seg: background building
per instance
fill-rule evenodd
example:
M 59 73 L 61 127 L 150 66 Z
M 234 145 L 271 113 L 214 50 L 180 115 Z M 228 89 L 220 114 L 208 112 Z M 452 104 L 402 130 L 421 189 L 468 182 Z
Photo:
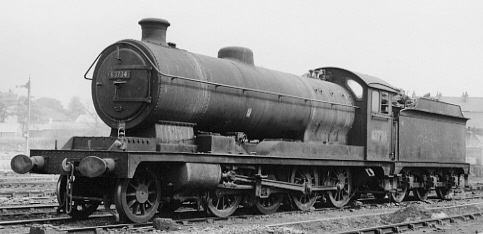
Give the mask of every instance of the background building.
M 449 97 L 443 96 L 440 92 L 435 96 L 439 101 L 456 104 L 460 106 L 465 117 L 469 118 L 467 125 L 466 146 L 467 150 L 467 160 L 472 166 L 472 174 L 479 176 L 483 176 L 483 97 L 470 97 L 466 91 L 459 97 Z

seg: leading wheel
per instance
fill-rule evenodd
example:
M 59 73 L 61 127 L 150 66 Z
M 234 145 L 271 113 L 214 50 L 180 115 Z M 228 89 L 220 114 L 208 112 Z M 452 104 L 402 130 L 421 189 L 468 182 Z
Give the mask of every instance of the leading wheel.
M 242 194 L 225 194 L 218 191 L 214 191 L 207 194 L 206 202 L 207 210 L 212 214 L 218 217 L 224 218 L 229 216 L 235 212 L 239 205 L 242 199 Z
M 132 179 L 127 178 L 122 179 L 118 182 L 115 194 L 115 200 L 116 208 L 122 221 L 129 222 L 143 223 L 151 219 L 155 214 L 160 204 L 161 190 L 161 184 L 156 174 L 147 169 L 145 170 L 137 171 Z
M 338 208 L 342 207 L 347 204 L 350 200 L 353 192 L 352 185 L 352 179 L 350 171 L 348 168 L 330 168 L 328 171 L 326 181 L 327 185 L 336 187 L 336 191 L 328 191 L 327 196 L 328 194 L 329 201 L 332 205 Z
M 72 200 L 72 210 L 68 213 L 72 218 L 77 219 L 86 219 L 90 215 L 96 211 L 101 202 L 100 201 L 80 200 Z M 65 204 L 66 197 L 67 175 L 60 175 L 58 180 L 56 189 L 57 195 L 57 199 L 60 207 L 67 204 Z M 65 205 L 64 208 L 65 210 Z
M 290 183 L 301 184 L 307 183 L 313 186 L 319 185 L 319 178 L 317 170 L 314 168 L 299 168 L 295 167 L 292 171 L 290 178 Z M 290 194 L 294 204 L 297 209 L 304 211 L 309 210 L 315 203 L 319 195 L 315 192 L 310 192 L 306 194 L 299 192 L 293 192 Z

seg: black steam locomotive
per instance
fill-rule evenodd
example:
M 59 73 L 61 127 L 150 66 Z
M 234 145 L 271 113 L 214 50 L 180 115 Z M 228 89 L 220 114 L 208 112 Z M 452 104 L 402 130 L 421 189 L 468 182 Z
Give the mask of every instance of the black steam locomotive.
M 465 125 L 467 120 L 462 114 L 459 106 L 428 99 L 409 99 L 401 95 L 399 90 L 380 79 L 334 67 L 317 68 L 302 76 L 256 67 L 252 51 L 242 47 L 227 47 L 220 50 L 217 58 L 200 55 L 176 48 L 175 44 L 166 42 L 167 21 L 159 19 L 144 19 L 139 22 L 142 27 L 142 40 L 122 40 L 111 45 L 102 51 L 93 64 L 92 95 L 97 114 L 112 128 L 110 137 L 74 137 L 61 149 L 30 151 L 30 156 L 18 155 L 11 160 L 12 169 L 18 173 L 60 174 L 57 192 L 61 210 L 77 218 L 84 218 L 93 213 L 102 202 L 107 209 L 123 221 L 144 222 L 152 218 L 158 210 L 163 212 L 174 211 L 178 206 L 193 205 L 221 217 L 230 216 L 240 205 L 253 207 L 258 213 L 269 214 L 275 212 L 281 204 L 302 210 L 310 209 L 318 199 L 338 207 L 344 206 L 355 196 L 369 192 L 378 197 L 388 196 L 395 202 L 401 202 L 411 190 L 418 199 L 425 200 L 432 189 L 436 191 L 438 196 L 444 198 L 464 180 L 466 185 L 469 166 L 465 161 Z M 115 204 L 116 211 L 110 210 L 111 204 Z

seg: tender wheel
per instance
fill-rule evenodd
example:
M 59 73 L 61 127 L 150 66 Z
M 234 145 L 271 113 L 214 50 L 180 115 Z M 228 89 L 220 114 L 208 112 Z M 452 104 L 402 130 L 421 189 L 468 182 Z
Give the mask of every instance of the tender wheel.
M 338 188 L 334 191 L 328 191 L 327 194 L 329 202 L 334 206 L 338 208 L 342 207 L 347 204 L 350 200 L 353 193 L 352 184 L 352 177 L 349 169 L 345 168 L 332 168 L 328 170 L 326 181 L 328 185 L 336 186 Z
M 290 178 L 290 183 L 301 184 L 308 183 L 314 186 L 319 185 L 319 179 L 318 172 L 313 168 L 299 168 L 295 167 L 292 171 Z M 294 204 L 297 209 L 304 211 L 309 210 L 315 203 L 319 195 L 315 191 L 308 194 L 304 194 L 299 192 L 294 192 L 290 194 L 292 198 Z
M 393 192 L 390 193 L 390 199 L 394 202 L 399 203 L 403 201 L 408 193 L 409 193 L 409 189 L 408 191 L 407 187 L 405 187 L 399 190 L 399 188 L 397 191 Z
M 373 195 L 377 201 L 381 201 L 384 200 L 385 196 L 386 198 L 386 193 L 373 193 Z
M 242 199 L 242 194 L 223 194 L 216 192 L 208 192 L 207 197 L 206 204 L 208 212 L 216 216 L 224 218 L 229 216 L 235 212 L 239 205 Z
M 443 187 L 438 187 L 434 190 L 436 190 L 437 197 L 440 199 L 448 199 L 448 194 L 449 196 L 452 191 L 452 189 L 451 188 Z
M 75 219 L 86 219 L 90 215 L 96 211 L 101 202 L 99 201 L 78 200 L 74 200 L 73 203 L 71 212 L 67 214 L 69 215 Z M 60 175 L 59 179 L 57 183 L 57 199 L 60 206 L 64 205 L 65 201 L 66 188 L 67 184 L 67 176 L 65 175 Z M 65 205 L 64 208 L 65 210 Z
M 430 191 L 429 189 L 423 188 L 416 188 L 418 189 L 414 189 L 413 192 L 415 196 L 418 200 L 423 201 L 427 199 L 429 195 Z
M 121 220 L 128 222 L 142 223 L 151 219 L 155 214 L 160 204 L 161 190 L 161 184 L 156 174 L 148 170 L 143 170 L 141 171 L 137 171 L 132 179 L 122 179 L 118 182 L 115 194 L 115 204 Z
M 444 187 L 436 187 L 435 190 L 438 198 L 443 200 L 448 199 L 449 199 L 448 195 L 449 196 L 453 190 L 452 186 L 450 185 L 448 185 Z M 439 180 L 444 183 L 446 183 L 448 182 L 444 175 L 439 175 Z M 454 175 L 454 171 L 450 171 L 450 174 L 446 174 L 450 177 Z

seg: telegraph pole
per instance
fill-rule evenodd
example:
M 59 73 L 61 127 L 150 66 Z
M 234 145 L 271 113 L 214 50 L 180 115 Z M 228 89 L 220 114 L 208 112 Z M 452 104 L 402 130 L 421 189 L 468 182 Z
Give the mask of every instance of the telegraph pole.
M 20 88 L 26 88 L 28 92 L 27 93 L 27 117 L 25 129 L 25 154 L 27 155 L 29 154 L 29 150 L 30 130 L 30 91 L 31 86 L 30 83 L 30 75 L 29 77 L 29 82 L 26 83 L 28 84 L 22 85 L 18 85 L 15 87 Z
M 31 80 L 29 75 L 29 80 L 27 84 L 26 85 L 27 90 L 28 88 L 27 105 L 27 111 L 26 136 L 26 155 L 29 155 L 29 144 L 30 132 L 29 130 L 31 110 L 30 106 L 31 98 Z
M 30 114 L 31 110 L 30 106 L 31 96 L 31 80 L 29 75 L 29 80 L 26 85 L 20 85 L 15 87 L 20 88 L 27 88 L 28 92 L 27 99 L 27 111 L 26 126 L 25 131 L 26 145 L 25 154 L 28 155 L 29 153 L 29 143 L 30 133 L 29 129 L 30 121 Z

